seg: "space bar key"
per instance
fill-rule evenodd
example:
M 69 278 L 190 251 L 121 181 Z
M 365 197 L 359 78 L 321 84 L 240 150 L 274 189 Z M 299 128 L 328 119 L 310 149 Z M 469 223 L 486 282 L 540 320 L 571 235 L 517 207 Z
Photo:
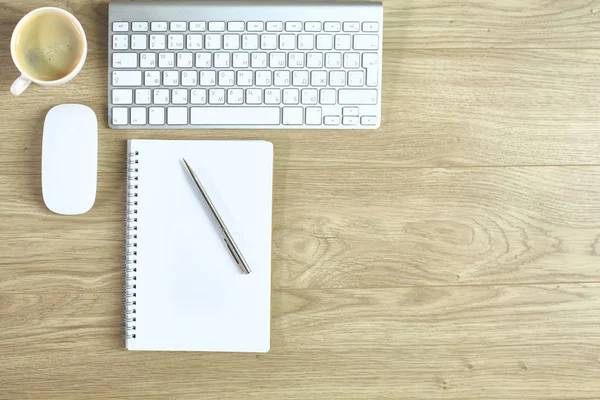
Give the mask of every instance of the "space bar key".
M 280 107 L 191 107 L 190 116 L 191 125 L 276 125 L 280 124 Z

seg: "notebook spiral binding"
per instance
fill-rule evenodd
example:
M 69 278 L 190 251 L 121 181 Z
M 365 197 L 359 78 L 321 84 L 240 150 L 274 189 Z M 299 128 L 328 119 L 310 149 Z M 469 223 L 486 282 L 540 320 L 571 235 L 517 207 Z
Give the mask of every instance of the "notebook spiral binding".
M 125 316 L 124 322 L 125 330 L 124 335 L 127 340 L 136 339 L 136 326 L 137 320 L 136 307 L 137 303 L 136 299 L 137 289 L 137 265 L 138 255 L 137 251 L 138 193 L 138 176 L 139 151 L 128 152 L 127 181 L 127 196 L 125 224 L 125 247 L 124 268 L 125 276 L 124 280 L 125 298 L 123 303 Z

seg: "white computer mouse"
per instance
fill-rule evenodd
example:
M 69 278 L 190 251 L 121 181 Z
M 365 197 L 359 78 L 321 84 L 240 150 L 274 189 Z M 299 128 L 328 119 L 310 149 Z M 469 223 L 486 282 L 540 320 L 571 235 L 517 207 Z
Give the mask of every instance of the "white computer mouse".
M 52 211 L 59 214 L 70 215 L 82 214 L 90 210 L 95 202 L 97 181 L 98 126 L 96 116 L 92 109 L 84 105 L 72 104 L 54 106 L 48 113 L 45 120 L 43 132 L 42 155 L 42 191 L 45 204 Z

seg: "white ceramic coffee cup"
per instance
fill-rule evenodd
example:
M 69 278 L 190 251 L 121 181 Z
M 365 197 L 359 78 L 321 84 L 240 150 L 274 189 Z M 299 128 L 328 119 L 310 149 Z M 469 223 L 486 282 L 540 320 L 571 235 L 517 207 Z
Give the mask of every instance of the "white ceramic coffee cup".
M 10 89 L 13 95 L 20 95 L 32 82 L 44 86 L 57 86 L 68 82 L 74 78 L 81 70 L 85 62 L 87 55 L 87 42 L 85 33 L 82 26 L 75 16 L 65 10 L 55 7 L 43 7 L 34 10 L 25 15 L 16 26 L 13 32 L 11 40 L 11 55 L 14 63 L 21 73 L 21 76 L 15 80 Z M 78 29 L 82 39 L 84 48 L 80 60 L 69 74 L 60 79 L 48 81 L 35 78 L 26 73 L 18 61 L 15 52 L 16 40 L 17 34 L 23 25 L 27 23 L 32 17 L 39 13 L 53 11 L 62 14 L 72 21 Z

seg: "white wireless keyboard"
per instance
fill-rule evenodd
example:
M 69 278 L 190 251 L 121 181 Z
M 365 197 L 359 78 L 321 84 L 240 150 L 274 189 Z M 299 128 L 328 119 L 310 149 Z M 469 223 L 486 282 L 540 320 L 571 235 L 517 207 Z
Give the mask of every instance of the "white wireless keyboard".
M 119 129 L 222 128 L 366 129 L 379 127 L 381 116 L 381 82 L 383 5 L 379 2 L 324 2 L 314 3 L 292 2 L 183 2 L 179 3 L 153 2 L 110 3 L 109 12 L 109 86 L 108 111 L 110 128 Z

